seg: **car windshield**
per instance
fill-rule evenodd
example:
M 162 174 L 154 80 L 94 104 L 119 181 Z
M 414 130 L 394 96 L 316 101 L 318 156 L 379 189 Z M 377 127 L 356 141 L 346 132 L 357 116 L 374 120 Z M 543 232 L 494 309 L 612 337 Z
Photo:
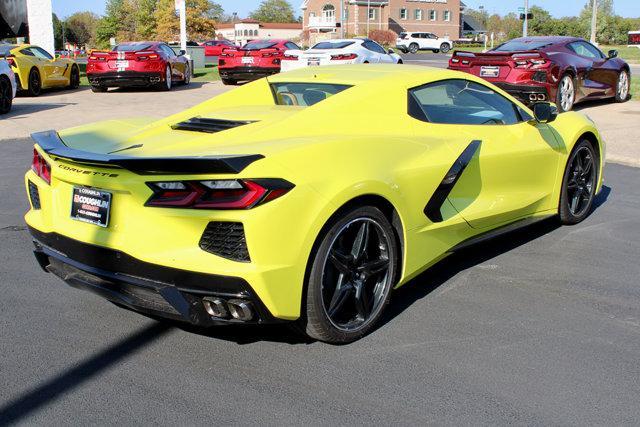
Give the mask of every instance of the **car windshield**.
M 350 41 L 336 42 L 327 41 L 325 42 L 321 42 L 312 47 L 312 49 L 342 49 L 355 43 L 354 41 Z
M 351 87 L 347 85 L 314 83 L 272 83 L 271 87 L 274 94 L 276 105 L 301 106 L 312 106 L 326 99 Z
M 10 54 L 10 51 L 16 47 L 15 45 L 4 45 L 0 44 L 0 56 L 6 56 Z
M 553 44 L 553 43 L 549 41 L 517 40 L 511 40 L 493 49 L 493 51 L 504 52 L 522 51 L 539 49 L 546 46 Z
M 135 43 L 137 44 L 121 44 L 116 46 L 113 50 L 113 51 L 124 52 L 133 52 L 145 50 L 150 48 L 152 46 L 148 44 Z
M 250 42 L 243 46 L 244 51 L 245 50 L 255 50 L 266 49 L 274 47 L 277 43 L 272 41 L 252 41 L 254 42 Z

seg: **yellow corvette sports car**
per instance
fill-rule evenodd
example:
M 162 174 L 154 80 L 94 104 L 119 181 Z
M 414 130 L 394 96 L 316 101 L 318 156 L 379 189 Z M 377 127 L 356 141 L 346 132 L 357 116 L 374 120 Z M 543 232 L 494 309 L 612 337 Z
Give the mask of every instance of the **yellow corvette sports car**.
M 27 92 L 31 96 L 39 96 L 42 89 L 65 87 L 76 88 L 80 85 L 80 74 L 78 66 L 72 59 L 54 58 L 46 50 L 34 45 L 9 45 L 0 45 L 0 57 L 5 57 L 15 74 L 18 90 Z
M 302 69 L 257 80 L 166 119 L 108 121 L 58 132 L 52 130 L 34 134 L 33 168 L 24 176 L 31 207 L 26 216 L 40 266 L 73 286 L 94 292 L 116 303 L 141 312 L 202 325 L 245 323 L 293 322 L 312 338 L 338 344 L 353 341 L 370 331 L 380 317 L 392 291 L 449 254 L 475 242 L 554 215 L 567 225 L 585 219 L 601 186 L 605 147 L 593 122 L 580 113 L 569 112 L 557 116 L 554 105 L 539 102 L 530 109 L 491 84 L 470 74 L 424 67 L 368 64 Z

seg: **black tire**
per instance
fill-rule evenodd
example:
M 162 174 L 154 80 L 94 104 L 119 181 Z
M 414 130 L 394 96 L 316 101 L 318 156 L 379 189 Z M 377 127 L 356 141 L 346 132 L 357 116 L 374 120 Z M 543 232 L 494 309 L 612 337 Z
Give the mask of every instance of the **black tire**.
M 79 69 L 76 65 L 72 65 L 70 76 L 70 81 L 69 88 L 72 89 L 77 89 L 80 85 L 80 74 Z
M 325 230 L 319 237 L 317 249 L 310 259 L 310 270 L 306 288 L 304 311 L 298 325 L 311 338 L 334 344 L 343 344 L 355 341 L 370 332 L 382 315 L 385 308 L 389 301 L 391 290 L 394 285 L 398 267 L 398 243 L 392 226 L 380 210 L 371 206 L 365 206 L 352 209 L 333 219 L 324 229 Z
M 438 53 L 441 51 L 438 49 L 432 49 L 432 52 L 434 53 Z
M 408 50 L 404 48 L 400 48 L 399 50 L 404 54 L 408 53 Z
M 10 80 L 4 75 L 0 75 L 0 114 L 4 114 L 9 113 L 12 107 L 13 97 L 13 89 Z
M 191 72 L 189 64 L 187 62 L 184 74 L 184 79 L 183 77 L 182 85 L 187 86 L 190 84 L 191 78 Z
M 598 176 L 600 168 L 599 159 L 591 141 L 587 140 L 581 140 L 574 148 L 568 158 L 563 177 L 560 199 L 559 212 L 559 217 L 562 224 L 569 225 L 576 224 L 582 221 L 588 216 L 591 211 L 598 181 Z M 587 167 L 587 161 L 590 163 Z
M 92 92 L 97 93 L 102 93 L 107 92 L 108 88 L 103 86 L 99 86 L 93 85 L 91 87 Z
M 447 43 L 442 43 L 439 50 L 444 54 L 445 54 L 451 49 L 449 44 Z
M 621 102 L 625 102 L 630 99 L 630 76 L 628 70 L 622 70 L 618 75 L 616 83 L 616 90 L 615 101 L 620 103 Z
M 397 64 L 403 64 L 403 60 L 401 59 L 400 58 L 397 62 Z
M 411 43 L 409 46 L 409 52 L 413 54 L 416 54 L 419 50 L 419 45 L 416 43 Z
M 36 97 L 40 95 L 42 87 L 41 77 L 39 72 L 36 68 L 32 68 L 29 74 L 28 91 L 29 96 Z
M 575 84 L 572 74 L 565 73 L 559 81 L 556 96 L 556 104 L 559 112 L 570 111 L 575 103 L 575 97 L 576 93 Z M 566 81 L 566 84 L 570 84 L 570 88 L 567 89 L 567 98 L 566 102 L 563 101 L 564 85 Z
M 223 84 L 226 85 L 237 85 L 237 81 L 233 79 L 225 78 L 221 78 Z
M 158 83 L 157 88 L 161 91 L 170 91 L 172 88 L 172 71 L 170 65 L 166 64 L 164 79 Z

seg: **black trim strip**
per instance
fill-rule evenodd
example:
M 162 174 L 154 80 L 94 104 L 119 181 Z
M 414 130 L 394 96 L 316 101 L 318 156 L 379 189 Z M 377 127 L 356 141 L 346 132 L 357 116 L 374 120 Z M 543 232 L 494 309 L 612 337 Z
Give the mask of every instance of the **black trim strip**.
M 473 140 L 460 155 L 453 164 L 425 206 L 424 211 L 425 215 L 433 222 L 443 222 L 441 211 L 442 206 L 454 187 L 460 177 L 472 159 L 479 148 L 482 141 L 478 140 Z
M 76 162 L 121 167 L 141 175 L 168 174 L 235 174 L 239 173 L 252 163 L 265 157 L 261 154 L 230 156 L 202 157 L 183 157 L 161 158 L 133 157 L 95 153 L 79 150 L 66 146 L 55 130 L 51 130 L 31 134 L 33 140 L 49 155 L 66 159 Z
M 215 133 L 226 130 L 253 123 L 256 121 L 244 121 L 226 120 L 206 118 L 194 117 L 185 121 L 172 125 L 171 128 L 175 130 L 195 131 L 209 133 Z

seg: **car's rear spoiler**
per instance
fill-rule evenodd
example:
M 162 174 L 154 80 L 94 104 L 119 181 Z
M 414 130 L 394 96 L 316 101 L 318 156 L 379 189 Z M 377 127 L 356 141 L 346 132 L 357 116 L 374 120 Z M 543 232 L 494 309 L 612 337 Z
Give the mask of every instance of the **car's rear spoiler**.
M 96 153 L 76 149 L 66 146 L 56 131 L 51 130 L 31 134 L 32 138 L 39 147 L 48 155 L 81 163 L 101 165 L 108 167 L 120 167 L 141 175 L 164 174 L 235 174 L 239 173 L 252 163 L 265 157 L 259 154 L 243 155 L 188 157 L 138 157 Z

